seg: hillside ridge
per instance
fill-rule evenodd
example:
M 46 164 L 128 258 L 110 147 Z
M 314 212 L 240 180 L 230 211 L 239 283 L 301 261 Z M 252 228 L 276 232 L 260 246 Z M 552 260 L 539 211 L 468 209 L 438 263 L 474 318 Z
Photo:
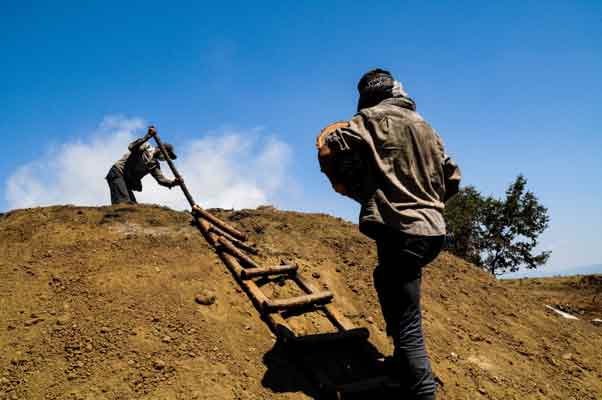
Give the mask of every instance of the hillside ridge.
M 59 206 L 11 211 L 0 216 L 0 395 L 0 399 L 302 399 L 316 397 L 311 383 L 281 350 L 250 301 L 195 228 L 190 225 L 190 215 L 153 205 L 136 206 L 92 207 Z M 602 399 L 602 329 L 586 320 L 566 321 L 545 308 L 538 297 L 512 283 L 504 283 L 450 254 L 443 253 L 426 269 L 423 286 L 426 340 L 435 373 L 440 380 L 439 399 Z M 391 351 L 370 276 L 376 260 L 373 243 L 358 232 L 356 225 L 324 214 L 309 214 L 263 207 L 249 210 L 212 210 L 220 217 L 247 233 L 261 251 L 264 264 L 294 263 L 319 287 L 335 292 L 335 304 L 353 323 L 370 329 L 370 342 L 385 355 Z M 297 330 L 310 333 L 322 330 L 324 324 L 318 317 L 291 321 Z M 286 293 L 286 286 L 273 285 L 270 295 L 277 297 Z M 198 303 L 200 294 L 210 301 Z

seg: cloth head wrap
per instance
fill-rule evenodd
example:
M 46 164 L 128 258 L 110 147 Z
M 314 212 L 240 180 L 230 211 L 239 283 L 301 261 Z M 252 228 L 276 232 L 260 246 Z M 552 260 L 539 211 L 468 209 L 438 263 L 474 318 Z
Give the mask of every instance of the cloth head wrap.
M 362 109 L 374 106 L 387 98 L 398 97 L 409 97 L 400 82 L 394 79 L 390 72 L 382 69 L 374 69 L 364 74 L 360 80 L 357 87 L 359 92 L 358 111 Z

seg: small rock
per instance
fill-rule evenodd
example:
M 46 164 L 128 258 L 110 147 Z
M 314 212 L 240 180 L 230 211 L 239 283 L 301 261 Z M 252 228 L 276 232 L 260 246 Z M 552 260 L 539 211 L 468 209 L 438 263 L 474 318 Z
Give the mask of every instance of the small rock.
M 317 279 L 321 277 L 319 276 L 321 276 L 319 272 L 313 272 L 312 275 L 312 277 Z
M 0 379 L 0 385 L 8 385 L 10 382 L 8 378 L 4 377 L 3 377 L 1 378 Z
M 371 316 L 366 319 L 366 320 L 369 324 L 373 324 L 374 322 L 373 316 L 372 318 Z
M 162 338 L 162 341 L 165 343 L 169 343 L 173 340 L 172 339 L 170 336 L 166 336 Z
M 7 329 L 8 330 L 12 330 L 16 329 L 16 326 L 12 325 L 13 324 L 8 324 Z
M 100 328 L 100 333 L 101 333 L 105 334 L 109 332 L 111 330 L 108 327 L 104 326 Z
M 214 304 L 216 300 L 216 296 L 213 293 L 209 292 L 202 292 L 198 294 L 197 294 L 195 298 L 195 300 L 198 304 L 205 305 L 210 305 Z
M 35 325 L 43 320 L 44 319 L 40 318 L 35 317 L 35 318 L 30 319 L 26 321 L 25 320 L 24 326 L 29 327 Z
M 166 366 L 165 362 L 163 360 L 159 359 L 154 359 L 152 364 L 155 369 L 160 370 L 164 369 Z
M 487 393 L 485 389 L 481 387 L 478 388 L 479 393 L 483 394 L 484 395 Z

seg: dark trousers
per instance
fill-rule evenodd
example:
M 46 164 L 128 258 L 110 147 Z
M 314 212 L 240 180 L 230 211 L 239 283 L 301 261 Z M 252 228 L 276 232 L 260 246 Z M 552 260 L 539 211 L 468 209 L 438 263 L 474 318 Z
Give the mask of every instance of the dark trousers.
M 386 324 L 387 334 L 392 337 L 394 344 L 391 373 L 393 379 L 399 382 L 400 389 L 391 390 L 391 398 L 434 400 L 436 385 L 425 346 L 422 327 L 421 304 L 421 284 L 422 268 L 435 258 L 442 248 L 444 237 L 419 237 L 395 233 L 377 241 L 379 263 L 374 272 L 374 282 Z
M 122 203 L 135 204 L 137 203 L 136 197 L 119 170 L 118 170 L 113 166 L 106 177 L 108 185 L 110 190 L 111 202 L 113 205 Z

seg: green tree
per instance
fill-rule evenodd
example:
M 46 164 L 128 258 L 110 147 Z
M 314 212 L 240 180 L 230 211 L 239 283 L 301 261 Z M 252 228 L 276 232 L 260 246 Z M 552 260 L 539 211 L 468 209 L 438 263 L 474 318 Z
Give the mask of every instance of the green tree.
M 472 186 L 464 187 L 446 203 L 445 216 L 448 225 L 448 229 L 453 236 L 453 240 L 449 249 L 454 254 L 475 264 L 480 265 L 480 254 L 479 243 L 481 235 L 481 227 L 483 202 L 484 200 L 480 193 Z
M 550 255 L 550 251 L 535 252 L 539 237 L 548 226 L 549 221 L 548 210 L 538 200 L 534 194 L 526 189 L 527 180 L 520 174 L 508 188 L 503 199 L 482 196 L 474 187 L 463 188 L 446 206 L 446 218 L 449 230 L 454 235 L 454 245 L 449 249 L 455 254 L 477 265 L 494 275 L 517 271 L 522 267 L 533 269 L 545 264 Z

